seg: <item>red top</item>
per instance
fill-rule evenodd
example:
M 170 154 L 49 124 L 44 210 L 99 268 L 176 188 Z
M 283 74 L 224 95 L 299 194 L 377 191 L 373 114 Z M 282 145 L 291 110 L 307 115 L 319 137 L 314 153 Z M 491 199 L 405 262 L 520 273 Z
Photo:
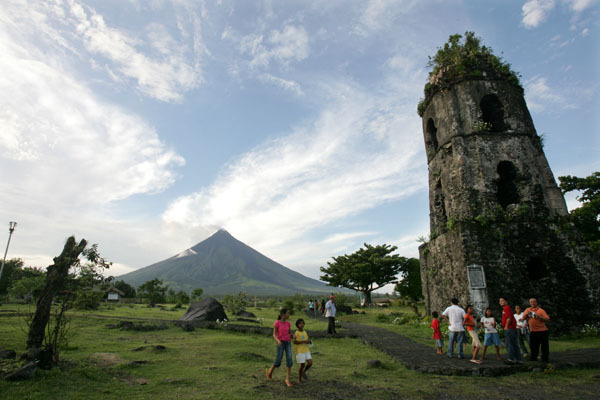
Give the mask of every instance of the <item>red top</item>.
M 441 339 L 442 337 L 439 321 L 437 318 L 434 318 L 431 324 L 431 328 L 433 329 L 433 339 Z
M 290 341 L 290 322 L 288 321 L 284 321 L 278 320 L 274 322 L 274 327 L 277 328 L 277 336 L 279 340 L 284 341 Z
M 471 315 L 470 314 L 466 314 L 464 318 L 464 324 L 468 331 L 470 331 L 474 330 L 474 317 Z
M 506 326 L 506 322 L 509 317 L 511 319 L 509 324 L 508 325 L 508 329 L 516 329 L 516 320 L 514 316 L 513 312 L 510 306 L 509 305 L 505 305 L 503 309 L 502 318 L 502 324 L 503 330 Z

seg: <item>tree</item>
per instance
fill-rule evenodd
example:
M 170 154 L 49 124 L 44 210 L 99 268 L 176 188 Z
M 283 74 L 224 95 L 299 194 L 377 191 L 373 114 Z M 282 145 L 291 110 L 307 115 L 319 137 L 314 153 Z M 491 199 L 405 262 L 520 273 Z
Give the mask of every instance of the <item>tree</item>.
M 28 358 L 36 360 L 41 367 L 49 368 L 58 362 L 60 349 L 66 344 L 66 336 L 69 330 L 69 320 L 67 313 L 74 305 L 76 300 L 81 293 L 91 289 L 94 285 L 103 282 L 101 272 L 110 267 L 110 263 L 100 256 L 97 250 L 97 244 L 87 248 L 87 242 L 84 238 L 78 243 L 72 235 L 67 240 L 61 253 L 47 269 L 44 285 L 36 302 L 36 310 L 30 322 L 27 342 Z M 85 264 L 81 264 L 82 260 L 88 260 Z
M 398 255 L 390 254 L 396 250 L 397 246 L 382 245 L 372 246 L 365 243 L 363 248 L 361 248 L 353 254 L 333 257 L 334 263 L 328 262 L 328 268 L 322 267 L 320 269 L 325 275 L 321 276 L 321 280 L 328 282 L 328 286 L 343 287 L 355 290 L 363 293 L 365 298 L 365 305 L 371 305 L 371 292 L 391 283 L 396 283 L 396 276 L 402 269 L 407 259 Z
M 227 295 L 222 299 L 222 303 L 224 307 L 228 309 L 232 314 L 236 315 L 247 306 L 246 292 L 241 291 L 236 295 Z
M 402 296 L 407 297 L 413 301 L 417 301 L 423 298 L 422 291 L 420 269 L 420 264 L 418 259 L 410 258 L 403 265 L 400 272 L 402 278 L 396 285 L 394 290 Z
M 146 282 L 138 287 L 137 292 L 140 297 L 146 299 L 150 306 L 152 307 L 158 303 L 164 303 L 166 300 L 165 294 L 168 288 L 168 285 L 164 285 L 163 281 L 157 278 Z
M 203 289 L 201 288 L 197 288 L 193 290 L 191 294 L 191 301 L 199 301 L 202 297 L 203 293 Z
M 584 240 L 590 245 L 592 249 L 600 250 L 600 172 L 595 172 L 586 178 L 582 178 L 571 176 L 562 176 L 558 178 L 560 182 L 560 187 L 563 193 L 567 193 L 575 190 L 581 191 L 581 195 L 576 198 L 582 203 L 581 207 L 575 209 L 570 212 L 570 217 L 576 228 Z
M 131 285 L 122 280 L 114 282 L 114 287 L 119 290 L 123 292 L 125 298 L 135 298 L 136 296 L 136 292 L 135 288 Z
M 0 296 L 5 295 L 9 290 L 13 283 L 21 278 L 21 271 L 23 267 L 24 263 L 22 259 L 17 258 L 13 258 L 6 261 L 2 275 L 0 281 Z

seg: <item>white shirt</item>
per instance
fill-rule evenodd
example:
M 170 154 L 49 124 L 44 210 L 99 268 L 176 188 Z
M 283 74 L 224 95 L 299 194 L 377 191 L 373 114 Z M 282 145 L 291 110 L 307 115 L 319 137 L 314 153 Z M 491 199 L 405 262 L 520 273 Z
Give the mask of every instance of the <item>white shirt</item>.
M 525 328 L 527 324 L 527 322 L 523 317 L 523 312 L 519 313 L 521 314 L 514 314 L 514 315 L 517 325 L 518 328 Z
M 481 321 L 483 324 L 485 329 L 485 333 L 497 333 L 497 331 L 494 326 L 494 321 L 496 320 L 492 317 L 487 318 L 482 316 Z
M 325 317 L 335 317 L 336 315 L 336 310 L 335 303 L 330 300 L 326 303 L 325 309 L 326 307 L 326 312 Z
M 455 332 L 464 331 L 463 320 L 465 315 L 465 311 L 460 307 L 456 305 L 452 305 L 446 309 L 442 314 L 447 317 L 450 323 L 449 330 Z

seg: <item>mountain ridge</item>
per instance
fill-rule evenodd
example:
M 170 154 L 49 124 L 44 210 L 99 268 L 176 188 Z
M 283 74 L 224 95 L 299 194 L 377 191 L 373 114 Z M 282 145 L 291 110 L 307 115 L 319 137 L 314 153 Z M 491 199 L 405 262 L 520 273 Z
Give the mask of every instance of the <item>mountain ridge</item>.
M 205 240 L 171 257 L 135 271 L 116 277 L 136 287 L 149 280 L 159 278 L 175 290 L 189 291 L 200 286 L 208 295 L 223 295 L 244 291 L 250 295 L 290 295 L 295 293 L 324 294 L 341 289 L 331 287 L 320 281 L 305 276 L 288 268 L 264 255 L 235 238 L 225 230 L 221 229 Z

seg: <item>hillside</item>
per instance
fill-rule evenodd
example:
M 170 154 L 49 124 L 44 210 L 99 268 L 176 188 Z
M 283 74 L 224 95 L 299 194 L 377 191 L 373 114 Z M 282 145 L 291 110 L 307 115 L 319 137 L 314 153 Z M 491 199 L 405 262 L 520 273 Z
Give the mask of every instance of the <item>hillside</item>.
M 212 236 L 192 247 L 167 259 L 116 278 L 137 287 L 146 281 L 156 278 L 163 279 L 172 289 L 188 291 L 201 286 L 206 294 L 217 295 L 230 294 L 244 291 L 251 295 L 290 295 L 296 293 L 327 293 L 340 290 L 327 286 L 322 282 L 309 278 L 272 260 L 236 239 L 225 230 L 220 230 Z

